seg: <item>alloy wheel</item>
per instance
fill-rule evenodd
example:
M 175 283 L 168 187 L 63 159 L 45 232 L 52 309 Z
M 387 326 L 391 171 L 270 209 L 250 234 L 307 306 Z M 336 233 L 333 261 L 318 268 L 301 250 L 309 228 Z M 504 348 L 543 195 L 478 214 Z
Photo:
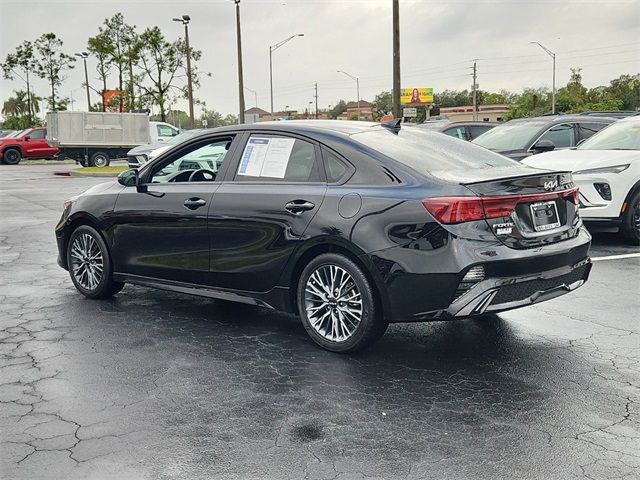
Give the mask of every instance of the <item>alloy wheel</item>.
M 314 330 L 325 339 L 335 342 L 342 342 L 350 338 L 361 324 L 363 309 L 361 294 L 352 276 L 344 269 L 336 265 L 321 265 L 309 277 L 305 286 L 305 309 L 309 323 Z
M 108 162 L 108 160 L 106 156 L 102 154 L 101 154 L 94 156 L 93 160 L 94 166 L 99 167 L 103 167 L 107 166 Z
M 103 275 L 103 256 L 99 246 L 95 239 L 87 233 L 83 233 L 75 238 L 72 244 L 70 254 L 72 272 L 77 283 L 87 290 L 95 290 L 99 285 Z

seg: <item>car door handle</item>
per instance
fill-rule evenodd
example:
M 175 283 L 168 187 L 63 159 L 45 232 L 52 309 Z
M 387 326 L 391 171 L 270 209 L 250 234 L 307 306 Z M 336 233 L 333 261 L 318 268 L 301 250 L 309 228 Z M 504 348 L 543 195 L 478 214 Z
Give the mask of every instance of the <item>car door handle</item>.
M 184 206 L 189 209 L 194 210 L 206 204 L 206 201 L 200 198 L 194 197 L 195 198 L 190 198 L 184 201 Z
M 308 210 L 312 210 L 315 206 L 315 204 L 311 202 L 304 200 L 295 200 L 289 202 L 285 204 L 285 209 L 294 214 L 298 215 Z

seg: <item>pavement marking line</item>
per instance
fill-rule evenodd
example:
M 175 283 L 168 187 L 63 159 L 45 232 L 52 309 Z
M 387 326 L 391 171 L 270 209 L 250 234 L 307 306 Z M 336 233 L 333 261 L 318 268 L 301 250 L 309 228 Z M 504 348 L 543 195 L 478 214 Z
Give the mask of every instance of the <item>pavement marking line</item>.
M 591 261 L 601 261 L 614 260 L 630 258 L 636 258 L 640 257 L 640 253 L 632 253 L 630 254 L 626 254 L 614 255 L 599 257 L 593 257 L 592 256 Z

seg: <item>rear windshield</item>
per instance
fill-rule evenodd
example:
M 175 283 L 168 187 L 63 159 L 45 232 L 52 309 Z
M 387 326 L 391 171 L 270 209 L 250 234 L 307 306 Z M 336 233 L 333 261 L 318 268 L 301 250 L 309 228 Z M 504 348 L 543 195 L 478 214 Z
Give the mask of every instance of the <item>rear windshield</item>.
M 496 127 L 477 137 L 473 142 L 476 144 L 494 151 L 502 151 L 519 150 L 527 148 L 529 143 L 533 140 L 535 136 L 548 122 L 544 121 L 528 121 L 526 122 L 510 122 Z
M 433 132 L 420 128 L 403 126 L 397 135 L 387 129 L 379 127 L 369 131 L 353 134 L 350 138 L 369 147 L 422 173 L 447 172 L 465 170 L 477 170 L 491 168 L 520 168 L 520 164 L 508 158 L 472 144 L 437 132 Z

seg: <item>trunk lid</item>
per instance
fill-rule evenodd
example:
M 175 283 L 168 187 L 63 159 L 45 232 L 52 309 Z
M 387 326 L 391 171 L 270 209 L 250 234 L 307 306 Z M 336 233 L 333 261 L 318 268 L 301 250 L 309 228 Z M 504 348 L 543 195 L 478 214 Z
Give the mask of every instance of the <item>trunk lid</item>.
M 482 197 L 486 210 L 494 205 L 502 205 L 506 202 L 514 206 L 510 216 L 486 219 L 487 227 L 497 239 L 505 245 L 517 249 L 531 248 L 568 239 L 578 235 L 580 223 L 578 214 L 577 191 L 570 172 L 538 172 L 538 173 L 491 179 L 461 183 L 477 196 Z

